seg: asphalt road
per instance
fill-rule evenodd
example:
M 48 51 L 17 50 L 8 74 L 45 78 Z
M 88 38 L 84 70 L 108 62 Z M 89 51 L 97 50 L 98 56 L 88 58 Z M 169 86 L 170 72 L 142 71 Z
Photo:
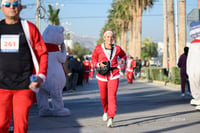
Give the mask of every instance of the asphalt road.
M 150 83 L 138 80 L 136 80 L 131 84 L 127 84 L 126 79 L 121 79 L 119 84 L 119 88 L 117 96 L 117 110 L 116 115 L 113 122 L 113 128 L 106 128 L 106 122 L 102 121 L 102 117 L 103 111 L 101 106 L 99 92 L 97 83 L 96 79 L 94 79 L 89 81 L 89 84 L 85 84 L 82 86 L 78 86 L 76 92 L 63 92 L 63 98 L 65 103 L 65 107 L 69 108 L 72 112 L 71 116 L 67 117 L 39 117 L 38 114 L 37 105 L 36 104 L 32 106 L 29 117 L 29 128 L 28 133 L 199 133 L 200 129 L 200 112 L 195 110 L 195 108 L 189 104 L 191 97 L 189 96 L 184 97 L 184 98 L 180 96 L 180 91 L 179 87 L 165 86 L 161 84 Z

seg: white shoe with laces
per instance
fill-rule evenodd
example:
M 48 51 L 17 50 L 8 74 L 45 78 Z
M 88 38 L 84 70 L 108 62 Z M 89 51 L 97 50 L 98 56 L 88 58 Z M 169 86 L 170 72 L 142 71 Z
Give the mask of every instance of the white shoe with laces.
M 108 116 L 107 113 L 104 113 L 103 116 L 103 121 L 107 121 L 108 120 Z
M 183 93 L 182 92 L 181 97 L 185 97 L 185 93 Z
M 110 128 L 112 127 L 112 118 L 109 118 L 107 123 L 107 127 Z

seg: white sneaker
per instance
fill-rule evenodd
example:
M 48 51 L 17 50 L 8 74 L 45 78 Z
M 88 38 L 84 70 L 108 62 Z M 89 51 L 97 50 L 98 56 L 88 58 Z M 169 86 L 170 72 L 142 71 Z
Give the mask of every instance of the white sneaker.
M 112 127 L 112 118 L 109 118 L 107 123 L 107 127 L 110 128 Z
M 185 94 L 183 93 L 182 92 L 181 97 L 185 97 Z
M 188 96 L 192 96 L 190 92 L 186 92 L 186 93 Z
M 107 113 L 104 113 L 103 116 L 103 121 L 107 121 L 108 120 L 108 116 Z
M 194 108 L 199 111 L 200 111 L 200 105 L 199 105 Z
M 192 99 L 190 102 L 191 105 L 196 105 L 194 106 L 200 105 L 200 101 L 198 100 Z

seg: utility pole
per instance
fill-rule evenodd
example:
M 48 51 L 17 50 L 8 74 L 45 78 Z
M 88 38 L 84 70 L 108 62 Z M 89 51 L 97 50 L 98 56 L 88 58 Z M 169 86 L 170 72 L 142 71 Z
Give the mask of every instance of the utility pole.
M 39 30 L 40 30 L 40 12 L 41 0 L 37 0 L 36 9 L 36 25 Z
M 176 40 L 176 62 L 178 62 L 178 54 L 179 40 L 178 42 L 179 38 L 178 40 L 179 37 L 178 32 L 179 34 L 178 30 L 179 32 L 178 28 L 179 30 L 178 25 L 178 5 L 177 0 L 175 0 L 175 22 L 176 28 L 175 26 L 176 31 L 175 35 L 177 36 L 175 36 Z

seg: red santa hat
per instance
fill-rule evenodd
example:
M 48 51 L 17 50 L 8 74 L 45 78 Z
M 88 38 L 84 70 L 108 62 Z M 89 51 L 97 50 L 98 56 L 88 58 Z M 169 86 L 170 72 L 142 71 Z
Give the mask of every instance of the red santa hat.
M 104 37 L 109 33 L 111 33 L 114 38 L 114 32 L 111 30 L 107 30 L 103 33 L 103 37 Z
M 1 5 L 2 5 L 6 2 L 8 2 L 8 0 L 1 0 Z M 21 0 L 15 0 L 20 4 L 21 4 Z

